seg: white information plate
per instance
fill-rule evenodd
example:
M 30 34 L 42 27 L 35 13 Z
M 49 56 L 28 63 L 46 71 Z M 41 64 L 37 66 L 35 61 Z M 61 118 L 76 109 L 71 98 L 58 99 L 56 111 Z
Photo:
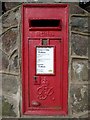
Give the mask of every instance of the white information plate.
M 36 47 L 36 74 L 54 74 L 54 47 Z

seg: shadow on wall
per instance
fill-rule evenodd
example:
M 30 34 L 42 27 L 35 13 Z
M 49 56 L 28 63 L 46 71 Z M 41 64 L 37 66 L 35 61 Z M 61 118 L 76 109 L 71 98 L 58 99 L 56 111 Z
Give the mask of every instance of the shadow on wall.
M 2 14 L 3 14 L 9 10 L 23 3 L 21 2 L 2 2 Z
M 2 2 L 2 13 L 3 15 L 6 11 L 5 4 L 6 3 Z
M 87 1 L 89 2 L 80 2 L 79 5 L 80 7 L 88 11 L 89 13 L 90 11 L 90 0 L 86 0 Z M 85 0 L 84 0 L 84 1 L 85 1 Z

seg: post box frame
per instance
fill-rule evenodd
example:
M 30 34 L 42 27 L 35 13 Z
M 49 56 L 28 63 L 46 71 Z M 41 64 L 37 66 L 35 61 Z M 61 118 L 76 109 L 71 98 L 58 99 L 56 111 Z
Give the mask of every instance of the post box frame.
M 66 8 L 68 12 L 69 5 L 68 7 L 68 4 L 23 4 L 22 7 L 22 114 L 27 115 L 63 115 L 67 115 L 68 111 L 68 18 L 69 14 L 67 12 L 66 19 L 66 32 L 67 30 L 66 37 L 66 43 L 64 40 L 63 43 L 62 42 L 64 50 L 63 55 L 64 56 L 63 69 L 64 69 L 62 74 L 64 82 L 65 83 L 61 83 L 64 84 L 61 86 L 65 88 L 64 89 L 63 93 L 65 97 L 63 100 L 63 111 L 53 113 L 52 111 L 48 111 L 48 114 L 47 111 L 39 111 L 38 114 L 37 113 L 36 111 L 32 111 L 31 113 L 31 109 L 27 106 L 29 106 L 29 98 L 28 100 L 29 96 L 28 95 L 29 89 L 28 82 L 29 84 L 28 77 L 28 68 L 27 70 L 25 66 L 28 66 L 28 40 L 25 40 L 24 31 L 24 8 L 27 7 L 38 7 L 36 6 L 41 7 L 57 7 L 57 8 L 59 7 Z

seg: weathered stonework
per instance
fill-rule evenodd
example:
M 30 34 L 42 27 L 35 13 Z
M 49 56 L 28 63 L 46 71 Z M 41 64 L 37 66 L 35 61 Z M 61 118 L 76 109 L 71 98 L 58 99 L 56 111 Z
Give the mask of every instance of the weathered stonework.
M 77 34 L 72 34 L 71 39 L 72 44 L 71 42 L 72 46 L 72 55 L 86 56 L 88 56 L 88 36 L 84 36 Z
M 9 1 L 5 2 L 5 9 L 7 11 L 13 9 L 15 7 L 21 4 L 20 2 L 8 2 Z M 10 0 L 9 0 L 10 1 Z
M 20 4 L 18 3 L 9 2 L 11 3 L 6 2 L 5 4 L 7 12 L 0 18 L 0 22 L 2 17 L 2 25 L 3 29 L 0 33 L 0 54 L 2 54 L 2 58 L 0 58 L 0 78 L 2 78 L 2 81 L 0 81 L 0 84 L 2 84 L 3 92 L 3 98 L 0 93 L 0 100 L 3 99 L 2 106 L 2 112 L 3 117 L 8 117 L 10 120 L 10 117 L 15 117 L 13 118 L 19 117 L 22 110 L 22 107 L 20 107 L 22 103 L 22 98 L 21 94 L 22 92 L 21 83 L 22 85 L 21 76 L 21 62 L 22 64 L 21 57 L 21 10 L 21 6 L 16 6 Z M 69 76 L 68 81 L 69 79 L 68 90 L 69 88 L 68 95 L 68 113 L 67 118 L 88 118 L 88 106 L 90 107 L 88 103 L 88 96 L 90 96 L 88 92 L 88 78 L 90 75 L 88 75 L 88 68 L 90 71 L 90 66 L 88 63 L 88 33 L 88 14 L 85 10 L 81 9 L 78 5 L 78 3 L 70 3 L 69 14 L 69 28 L 70 26 L 69 33 Z M 29 2 L 34 3 L 32 2 L 38 3 L 36 2 L 49 3 L 55 3 L 60 4 L 61 0 L 26 0 L 29 4 Z M 46 119 L 48 120 L 50 119 L 47 115 Z M 59 119 L 63 116 L 58 116 Z M 58 119 L 56 118 L 54 117 L 54 119 Z
M 70 113 L 73 117 L 74 118 L 86 118 L 90 117 L 88 115 L 89 100 L 88 96 L 89 96 L 88 90 L 89 92 L 88 79 L 89 78 L 88 71 L 89 67 L 88 66 L 88 56 L 89 52 L 88 47 L 89 43 L 88 42 L 89 38 L 88 29 L 88 16 L 87 12 L 86 12 L 77 6 L 77 7 L 72 5 L 70 9 L 71 14 L 70 23 L 70 29 L 71 33 L 70 40 L 71 40 L 70 47 L 71 45 L 70 51 L 71 49 L 70 53 L 71 53 L 69 57 L 70 57 L 70 61 L 71 65 L 69 63 L 70 67 L 71 74 L 70 76 L 70 80 L 71 84 L 69 84 L 70 86 L 70 91 L 69 95 L 71 96 L 69 102 L 70 100 L 71 108 Z M 79 9 L 76 9 L 77 8 Z
M 75 84 L 77 85 L 72 84 L 71 87 L 71 92 L 70 90 L 71 94 L 71 100 L 72 114 L 78 114 L 79 112 L 83 112 L 88 111 L 88 86 L 86 85 L 81 85 Z
M 88 109 L 90 112 L 90 83 L 88 86 Z M 90 113 L 89 114 L 90 116 Z
M 5 33 L 2 37 L 2 47 L 5 52 L 9 54 L 13 51 L 14 48 L 15 50 L 17 38 L 18 34 L 18 30 L 16 29 L 11 29 Z M 11 36 L 12 36 L 12 37 L 11 38 Z
M 2 19 L 2 22 L 3 28 L 7 28 L 13 25 L 13 26 L 18 24 L 17 19 L 16 21 L 15 14 L 12 12 L 3 16 L 5 17 Z M 12 17 L 11 18 L 11 16 L 12 16 Z
M 71 22 L 72 26 L 71 30 L 75 30 L 81 32 L 88 32 L 88 17 L 72 17 L 71 21 L 73 22 Z
M 21 17 L 21 8 L 20 7 L 16 7 L 16 8 L 10 11 L 7 11 L 7 14 L 4 14 L 2 18 L 1 17 L 0 20 L 2 19 L 2 28 L 3 26 L 2 32 L 6 31 L 7 29 L 8 27 L 8 29 L 17 27 L 20 21 Z
M 4 74 L 2 76 L 2 88 L 3 92 L 2 90 L 3 95 L 2 110 L 2 115 L 5 116 L 13 116 L 14 117 L 19 116 L 19 109 L 20 95 L 20 85 L 18 79 L 18 77 L 13 75 L 8 75 L 8 73 Z
M 9 62 L 9 70 L 10 72 L 14 72 L 18 73 L 19 71 L 19 62 L 18 49 L 15 49 L 15 51 L 14 49 L 10 55 Z
M 70 10 L 70 14 L 73 15 L 85 15 L 86 14 L 87 15 L 89 13 L 87 12 L 78 6 L 78 2 L 77 4 L 76 2 L 77 5 L 74 4 L 76 3 L 73 3 L 70 5 L 70 9 L 68 10 Z
M 1 34 L 0 32 L 0 54 L 2 54 L 2 58 L 0 58 L 1 59 L 0 66 L 0 78 L 2 78 L 2 86 L 3 92 L 2 90 L 3 95 L 2 108 L 2 113 L 3 117 L 19 117 L 20 115 L 19 107 L 20 105 L 20 79 L 19 75 L 20 75 L 19 56 L 19 49 L 20 33 L 19 29 L 20 29 L 21 16 L 20 7 L 16 7 L 16 8 L 4 14 L 0 19 L 1 20 L 2 18 L 2 25 L 3 29 Z M 1 75 L 2 72 L 2 77 Z
M 11 116 L 16 117 L 16 115 L 14 111 L 14 106 L 8 102 L 8 100 L 3 97 L 2 104 L 2 114 L 4 117 L 7 116 Z
M 0 94 L 0 118 L 2 115 L 2 96 Z M 1 91 L 0 90 L 0 92 L 1 92 Z
M 7 70 L 9 65 L 9 59 L 7 55 L 3 52 L 0 50 L 0 55 L 2 55 L 2 59 L 0 56 L 0 71 L 3 70 Z
M 83 60 L 73 60 L 72 67 L 72 80 L 77 81 L 75 82 L 79 81 L 78 82 L 84 81 L 88 81 L 88 61 L 86 60 L 87 61 Z
M 2 86 L 3 92 L 9 93 L 16 94 L 18 90 L 18 80 L 16 76 L 10 75 L 4 75 L 3 73 L 2 78 Z

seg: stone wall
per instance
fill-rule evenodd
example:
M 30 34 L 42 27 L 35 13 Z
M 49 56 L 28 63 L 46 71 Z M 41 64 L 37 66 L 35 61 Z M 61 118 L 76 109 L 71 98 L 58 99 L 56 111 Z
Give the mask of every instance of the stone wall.
M 87 116 L 88 118 L 88 107 L 89 109 L 88 99 L 89 89 L 88 91 L 89 86 L 88 75 L 88 68 L 89 70 L 88 63 L 88 59 L 89 49 L 88 51 L 89 37 L 90 35 L 88 29 L 88 24 L 89 14 L 88 14 L 83 10 L 79 9 L 80 11 L 74 7 L 74 12 L 72 12 L 72 5 L 71 9 L 70 20 L 70 38 L 69 40 L 71 49 L 70 47 L 69 51 L 70 57 L 69 56 L 70 62 L 69 60 L 70 72 L 69 70 L 70 74 L 69 82 L 70 88 L 70 99 L 71 113 L 73 116 L 74 117 L 78 118 L 78 117 L 82 118 Z
M 20 69 L 21 63 L 20 65 L 21 57 L 21 47 L 20 49 L 21 43 L 21 34 L 20 30 L 21 20 L 21 6 L 17 6 L 16 8 L 13 8 L 2 15 L 0 21 L 2 18 L 2 33 L 0 35 L 0 53 L 2 54 L 2 58 L 0 58 L 2 61 L 2 67 L 0 64 L 0 77 L 2 73 L 2 116 L 5 117 L 19 117 L 20 115 L 20 96 L 21 88 L 20 90 L 21 85 L 21 81 L 20 74 L 21 74 Z
M 21 63 L 22 65 L 21 56 L 21 7 L 20 3 L 10 3 L 6 2 L 5 5 L 6 11 L 0 18 L 0 23 L 2 30 L 2 32 L 0 32 L 0 56 L 1 54 L 0 61 L 0 77 L 3 79 L 0 79 L 0 84 L 2 84 L 2 89 L 0 88 L 0 101 L 2 101 L 2 113 L 1 113 L 3 118 L 14 118 L 27 117 L 27 116 L 22 116 L 21 114 L 21 110 L 22 96 L 21 98 L 22 89 L 21 82 L 22 84 L 21 73 Z M 88 63 L 89 58 L 88 57 L 88 51 L 89 38 L 90 34 L 88 31 L 88 21 L 89 13 L 83 10 L 79 7 L 77 3 L 68 3 L 70 4 L 69 25 L 69 68 L 68 72 L 69 76 L 68 81 L 69 85 L 68 90 L 68 116 L 64 117 L 65 116 L 60 116 L 52 117 L 54 116 L 48 117 L 44 117 L 47 118 L 88 118 L 88 108 L 90 107 L 88 103 L 89 99 L 88 96 L 89 92 L 88 87 L 89 89 L 88 72 L 89 68 L 90 70 L 90 66 Z M 47 1 L 42 0 L 32 0 L 29 2 L 43 2 L 50 2 L 51 4 L 51 0 L 45 0 Z M 58 0 L 52 0 L 52 2 L 61 2 Z M 30 116 L 28 116 L 30 118 L 35 118 L 31 116 Z M 39 116 L 34 116 L 37 118 L 41 117 Z M 2 95 L 1 96 L 1 92 L 2 90 Z

